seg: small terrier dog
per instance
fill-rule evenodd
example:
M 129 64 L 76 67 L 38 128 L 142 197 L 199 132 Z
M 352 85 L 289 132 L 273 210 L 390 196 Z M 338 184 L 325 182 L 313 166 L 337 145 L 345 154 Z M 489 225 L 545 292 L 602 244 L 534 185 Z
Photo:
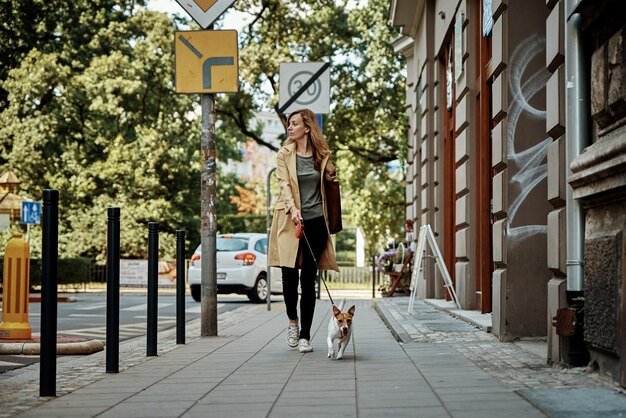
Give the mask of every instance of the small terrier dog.
M 345 298 L 340 304 L 340 309 L 333 305 L 332 310 L 333 315 L 330 319 L 328 327 L 328 336 L 327 340 L 328 348 L 328 358 L 331 358 L 335 356 L 335 341 L 338 341 L 338 347 L 336 359 L 338 360 L 343 358 L 343 354 L 349 342 L 351 335 L 351 329 L 352 321 L 355 311 L 355 307 L 354 305 L 345 313 L 341 311 L 345 307 L 346 301 Z

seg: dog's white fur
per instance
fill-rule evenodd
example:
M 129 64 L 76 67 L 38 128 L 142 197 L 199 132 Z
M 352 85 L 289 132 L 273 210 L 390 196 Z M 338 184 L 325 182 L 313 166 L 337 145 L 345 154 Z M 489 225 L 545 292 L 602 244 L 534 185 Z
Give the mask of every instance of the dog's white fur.
M 338 309 L 334 304 L 332 307 L 332 314 L 329 322 L 327 342 L 328 346 L 328 358 L 331 358 L 335 356 L 335 341 L 338 341 L 338 347 L 336 359 L 338 360 L 343 358 L 344 352 L 350 340 L 352 331 L 351 324 L 355 309 L 354 305 L 346 312 L 342 312 L 346 304 L 346 300 L 343 298 Z

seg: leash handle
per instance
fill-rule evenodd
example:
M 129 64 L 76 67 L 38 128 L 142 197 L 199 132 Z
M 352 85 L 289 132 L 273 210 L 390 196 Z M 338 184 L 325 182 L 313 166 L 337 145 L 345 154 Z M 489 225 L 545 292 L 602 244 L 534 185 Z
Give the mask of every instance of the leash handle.
M 303 228 L 302 232 L 306 242 L 314 261 L 317 268 L 318 274 L 318 275 L 323 283 L 328 295 L 331 302 L 334 306 L 334 302 L 331 296 L 325 280 L 324 279 L 321 275 L 321 271 L 318 263 L 313 252 L 312 248 L 306 235 Z

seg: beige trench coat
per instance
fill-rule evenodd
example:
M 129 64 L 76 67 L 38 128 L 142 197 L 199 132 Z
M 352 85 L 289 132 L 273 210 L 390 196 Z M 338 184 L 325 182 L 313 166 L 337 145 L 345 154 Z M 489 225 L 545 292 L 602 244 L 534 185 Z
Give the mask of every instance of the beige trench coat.
M 276 172 L 280 187 L 280 194 L 275 207 L 269 242 L 269 266 L 276 266 L 295 267 L 298 253 L 299 240 L 295 236 L 295 226 L 289 211 L 295 205 L 297 209 L 301 210 L 300 196 L 296 166 L 296 146 L 295 142 L 284 146 L 278 151 Z M 330 233 L 329 232 L 326 246 L 318 262 L 321 270 L 333 270 L 339 272 L 334 249 Z M 322 174 L 320 187 L 327 231 L 328 227 L 325 189 L 324 184 L 324 177 Z M 324 173 L 329 157 L 326 157 L 322 162 L 320 173 Z

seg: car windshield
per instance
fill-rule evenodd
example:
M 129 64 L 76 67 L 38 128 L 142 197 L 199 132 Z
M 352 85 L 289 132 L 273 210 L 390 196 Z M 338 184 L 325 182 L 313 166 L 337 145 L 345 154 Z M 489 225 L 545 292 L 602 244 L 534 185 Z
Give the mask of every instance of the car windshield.
M 240 251 L 248 249 L 248 239 L 237 237 L 217 237 L 216 242 L 216 247 L 217 251 Z

